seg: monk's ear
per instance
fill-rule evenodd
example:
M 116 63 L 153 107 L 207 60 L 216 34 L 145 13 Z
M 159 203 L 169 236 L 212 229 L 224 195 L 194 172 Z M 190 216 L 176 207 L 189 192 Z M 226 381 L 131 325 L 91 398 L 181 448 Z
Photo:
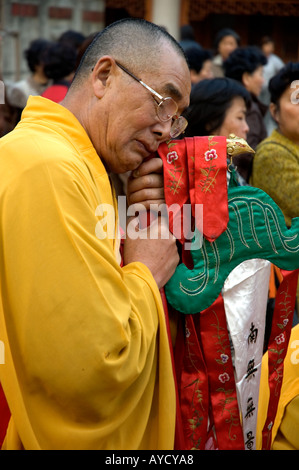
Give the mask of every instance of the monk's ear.
M 102 56 L 95 65 L 92 71 L 92 76 L 91 76 L 94 93 L 97 98 L 102 98 L 107 88 L 108 82 L 109 84 L 113 76 L 115 69 L 115 63 L 113 59 L 109 56 Z

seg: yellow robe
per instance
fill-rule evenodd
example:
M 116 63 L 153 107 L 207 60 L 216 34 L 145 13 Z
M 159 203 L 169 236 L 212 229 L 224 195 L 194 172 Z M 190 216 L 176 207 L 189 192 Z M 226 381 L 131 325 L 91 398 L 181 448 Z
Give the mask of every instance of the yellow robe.
M 272 429 L 272 437 L 271 450 L 299 450 L 299 325 L 296 325 L 292 330 L 287 353 L 284 363 L 284 373 L 282 387 L 276 417 Z M 268 374 L 268 354 L 265 354 L 262 363 L 260 390 L 259 408 L 257 428 L 257 448 L 260 449 L 262 444 L 262 432 L 267 413 L 269 397 Z
M 12 415 L 3 449 L 173 449 L 175 418 L 175 392 L 165 319 L 159 290 L 148 268 L 139 262 L 120 267 L 118 256 L 119 243 L 116 237 L 99 237 L 99 206 L 105 203 L 116 208 L 116 200 L 112 193 L 108 176 L 86 133 L 74 115 L 60 105 L 39 97 L 30 97 L 17 129 L 0 140 L 0 251 L 0 341 L 4 345 L 5 363 L 0 365 L 0 378 Z

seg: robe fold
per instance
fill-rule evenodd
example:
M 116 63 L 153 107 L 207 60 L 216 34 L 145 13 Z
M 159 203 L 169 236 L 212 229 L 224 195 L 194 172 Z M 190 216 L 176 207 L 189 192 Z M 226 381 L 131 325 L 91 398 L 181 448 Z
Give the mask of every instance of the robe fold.
M 0 141 L 0 270 L 0 338 L 5 350 L 5 363 L 0 365 L 0 379 L 11 413 L 3 449 L 173 449 L 175 416 L 175 389 L 164 312 L 158 288 L 148 268 L 139 262 L 120 267 L 117 205 L 107 173 L 86 132 L 72 113 L 60 105 L 40 97 L 30 97 L 17 128 Z

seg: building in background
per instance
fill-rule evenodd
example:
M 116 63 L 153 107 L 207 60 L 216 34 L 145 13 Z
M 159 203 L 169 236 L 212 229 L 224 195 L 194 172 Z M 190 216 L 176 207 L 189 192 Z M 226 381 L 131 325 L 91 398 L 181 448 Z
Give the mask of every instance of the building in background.
M 292 60 L 299 61 L 299 0 L 258 0 L 254 1 L 246 0 L 103 0 L 0 0 L 0 70 L 6 80 L 17 80 L 27 74 L 27 67 L 23 56 L 23 52 L 32 40 L 38 37 L 55 40 L 66 30 L 71 29 L 79 31 L 86 35 L 99 31 L 105 26 L 116 20 L 129 16 L 144 18 L 165 27 L 175 38 L 180 39 L 180 27 L 185 24 L 193 25 L 197 41 L 204 47 L 213 50 L 214 39 L 217 32 L 224 27 L 229 27 L 233 29 L 240 35 L 242 45 L 254 44 L 259 45 L 261 37 L 267 35 L 272 36 L 276 46 L 276 53 L 285 61 Z
M 93 32 L 99 31 L 105 26 L 105 0 L 99 0 L 0 0 L 0 67 L 4 80 L 12 81 L 16 81 L 28 74 L 28 68 L 23 53 L 32 40 L 39 38 L 54 40 L 58 39 L 61 34 L 68 30 L 73 30 L 81 32 L 86 36 Z
M 246 0 L 227 0 L 223 1 L 215 0 L 182 0 L 182 14 L 181 21 L 192 25 L 196 32 L 196 38 L 203 46 L 209 48 L 213 47 L 213 42 L 215 35 L 221 28 L 228 27 L 233 29 L 238 33 L 241 38 L 241 45 L 260 45 L 261 36 L 270 36 L 274 41 L 276 49 L 276 53 L 286 62 L 290 60 L 295 61 L 299 61 L 299 37 L 298 33 L 299 25 L 299 0 L 260 0 L 256 1 Z

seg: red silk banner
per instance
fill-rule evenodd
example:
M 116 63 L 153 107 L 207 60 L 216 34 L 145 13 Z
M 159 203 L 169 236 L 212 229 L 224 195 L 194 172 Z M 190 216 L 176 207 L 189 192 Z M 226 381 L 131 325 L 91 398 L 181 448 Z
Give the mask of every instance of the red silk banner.
M 203 450 L 210 446 L 214 449 L 225 450 L 244 450 L 244 442 L 234 377 L 234 370 L 231 357 L 230 343 L 228 334 L 223 300 L 220 294 L 218 299 L 207 309 L 196 315 L 184 315 L 183 320 L 183 327 L 179 328 L 175 350 L 175 362 L 183 432 L 185 437 L 185 450 L 197 449 Z
M 10 418 L 10 412 L 3 390 L 1 384 L 0 385 L 0 449 L 1 449 L 6 433 L 8 425 Z
M 292 323 L 296 298 L 296 294 L 298 279 L 299 269 L 294 271 L 288 271 L 280 270 L 283 278 L 279 287 L 276 295 L 274 312 L 273 316 L 271 333 L 268 348 L 268 378 L 270 394 L 267 416 L 262 433 L 262 450 L 270 450 L 272 438 L 272 430 L 277 411 L 280 394 L 283 378 L 284 360 L 286 355 L 292 327 Z
M 209 390 L 217 444 L 218 450 L 244 450 L 244 442 L 236 389 L 234 375 L 234 370 L 231 355 L 231 348 L 228 333 L 223 299 L 221 293 L 214 303 L 207 309 L 200 313 L 199 329 L 198 333 L 201 337 L 203 352 L 209 380 Z
M 196 330 L 194 322 L 197 318 L 191 315 L 182 316 L 179 324 L 175 350 L 175 363 L 177 374 L 177 380 L 182 426 L 182 430 L 184 437 L 184 450 L 204 450 L 208 437 L 209 401 L 209 395 L 208 378 L 206 368 Z
M 166 204 L 170 207 L 176 205 L 175 211 L 169 213 L 169 223 L 171 232 L 175 224 L 181 224 L 184 214 L 181 210 L 186 203 L 191 204 L 193 217 L 195 213 L 195 207 L 197 203 L 203 206 L 203 227 L 200 220 L 195 220 L 198 229 L 209 241 L 213 241 L 225 231 L 229 220 L 228 211 L 227 182 L 227 149 L 226 138 L 221 136 L 210 136 L 208 137 L 197 137 L 168 142 L 159 146 L 158 153 L 163 161 L 164 173 L 164 188 Z M 184 235 L 179 240 L 184 243 Z M 178 216 L 180 221 L 175 221 Z
M 194 162 L 195 174 L 195 204 L 203 204 L 203 234 L 206 239 L 211 242 L 215 240 L 226 230 L 229 219 L 228 208 L 227 179 L 227 151 L 226 138 L 221 136 L 211 136 L 207 137 L 195 137 L 194 142 L 195 158 Z

